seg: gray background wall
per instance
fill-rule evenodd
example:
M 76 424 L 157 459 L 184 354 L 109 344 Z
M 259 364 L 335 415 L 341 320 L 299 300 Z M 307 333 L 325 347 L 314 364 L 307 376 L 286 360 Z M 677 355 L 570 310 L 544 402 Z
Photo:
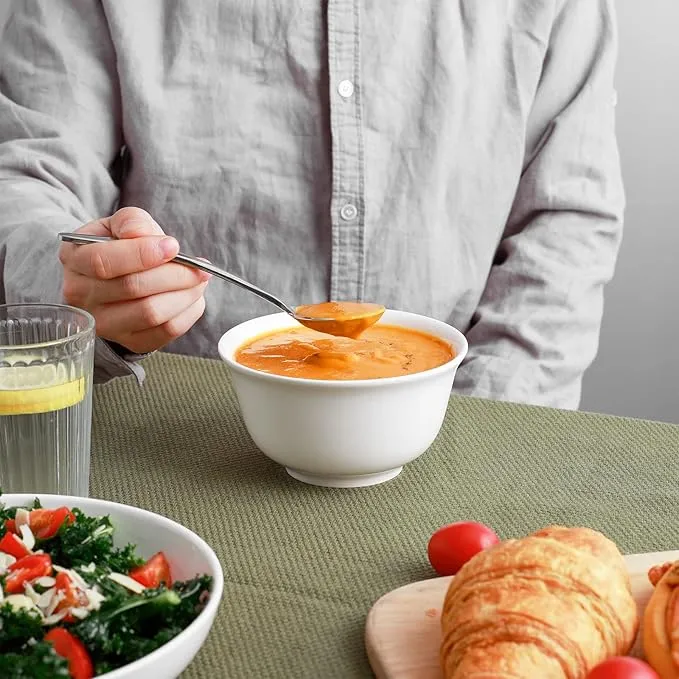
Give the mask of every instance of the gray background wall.
M 621 45 L 617 72 L 618 104 L 618 134 L 627 194 L 626 227 L 616 274 L 606 293 L 606 306 L 598 357 L 584 379 L 582 409 L 663 420 L 679 424 L 679 43 L 675 37 L 679 23 L 679 2 L 675 0 L 616 0 Z
M 679 2 L 675 0 L 617 0 L 621 43 L 618 70 L 618 133 L 628 198 L 625 235 L 615 278 L 607 290 L 605 312 L 599 353 L 584 382 L 582 409 L 679 423 L 679 239 L 679 47 L 675 32 L 679 22 Z M 11 0 L 0 0 L 0 27 L 4 21 Z

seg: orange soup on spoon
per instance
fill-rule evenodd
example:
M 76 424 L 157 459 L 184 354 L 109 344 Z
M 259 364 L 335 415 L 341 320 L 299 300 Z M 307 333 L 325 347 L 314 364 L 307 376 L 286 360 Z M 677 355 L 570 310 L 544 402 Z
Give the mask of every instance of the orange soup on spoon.
M 359 302 L 331 302 L 300 306 L 295 309 L 295 317 L 303 326 L 328 334 L 347 337 L 356 338 L 365 330 L 376 323 L 384 313 L 385 307 L 379 304 Z

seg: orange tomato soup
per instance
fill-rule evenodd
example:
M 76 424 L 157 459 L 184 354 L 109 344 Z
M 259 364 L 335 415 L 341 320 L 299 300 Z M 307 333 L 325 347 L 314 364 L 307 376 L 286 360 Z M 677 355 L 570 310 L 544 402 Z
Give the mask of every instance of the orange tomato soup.
M 439 366 L 453 359 L 456 354 L 450 344 L 430 334 L 407 328 L 380 324 L 367 329 L 356 339 L 325 334 L 303 327 L 297 327 L 263 335 L 248 342 L 238 349 L 235 356 L 236 362 L 259 371 L 296 378 L 327 380 L 349 380 L 372 379 L 400 376 L 419 372 Z

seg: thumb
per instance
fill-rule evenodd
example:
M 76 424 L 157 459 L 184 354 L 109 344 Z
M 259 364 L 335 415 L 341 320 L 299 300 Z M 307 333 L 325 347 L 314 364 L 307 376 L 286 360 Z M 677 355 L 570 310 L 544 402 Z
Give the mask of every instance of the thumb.
M 126 207 L 117 211 L 109 220 L 109 228 L 114 238 L 123 239 L 127 239 L 148 236 L 161 236 L 165 234 L 162 229 L 149 213 L 140 208 L 132 207 Z

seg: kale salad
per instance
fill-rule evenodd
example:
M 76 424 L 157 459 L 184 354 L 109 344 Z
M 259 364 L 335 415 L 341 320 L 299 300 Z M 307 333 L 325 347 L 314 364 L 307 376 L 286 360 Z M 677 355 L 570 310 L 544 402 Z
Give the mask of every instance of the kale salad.
M 212 578 L 206 575 L 174 583 L 169 563 L 161 551 L 145 562 L 136 553 L 134 544 L 117 549 L 113 541 L 114 528 L 109 517 L 88 516 L 76 508 L 44 509 L 37 500 L 29 507 L 6 507 L 0 503 L 0 678 L 5 679 L 89 679 L 130 663 L 150 653 L 177 635 L 197 617 L 209 598 Z

